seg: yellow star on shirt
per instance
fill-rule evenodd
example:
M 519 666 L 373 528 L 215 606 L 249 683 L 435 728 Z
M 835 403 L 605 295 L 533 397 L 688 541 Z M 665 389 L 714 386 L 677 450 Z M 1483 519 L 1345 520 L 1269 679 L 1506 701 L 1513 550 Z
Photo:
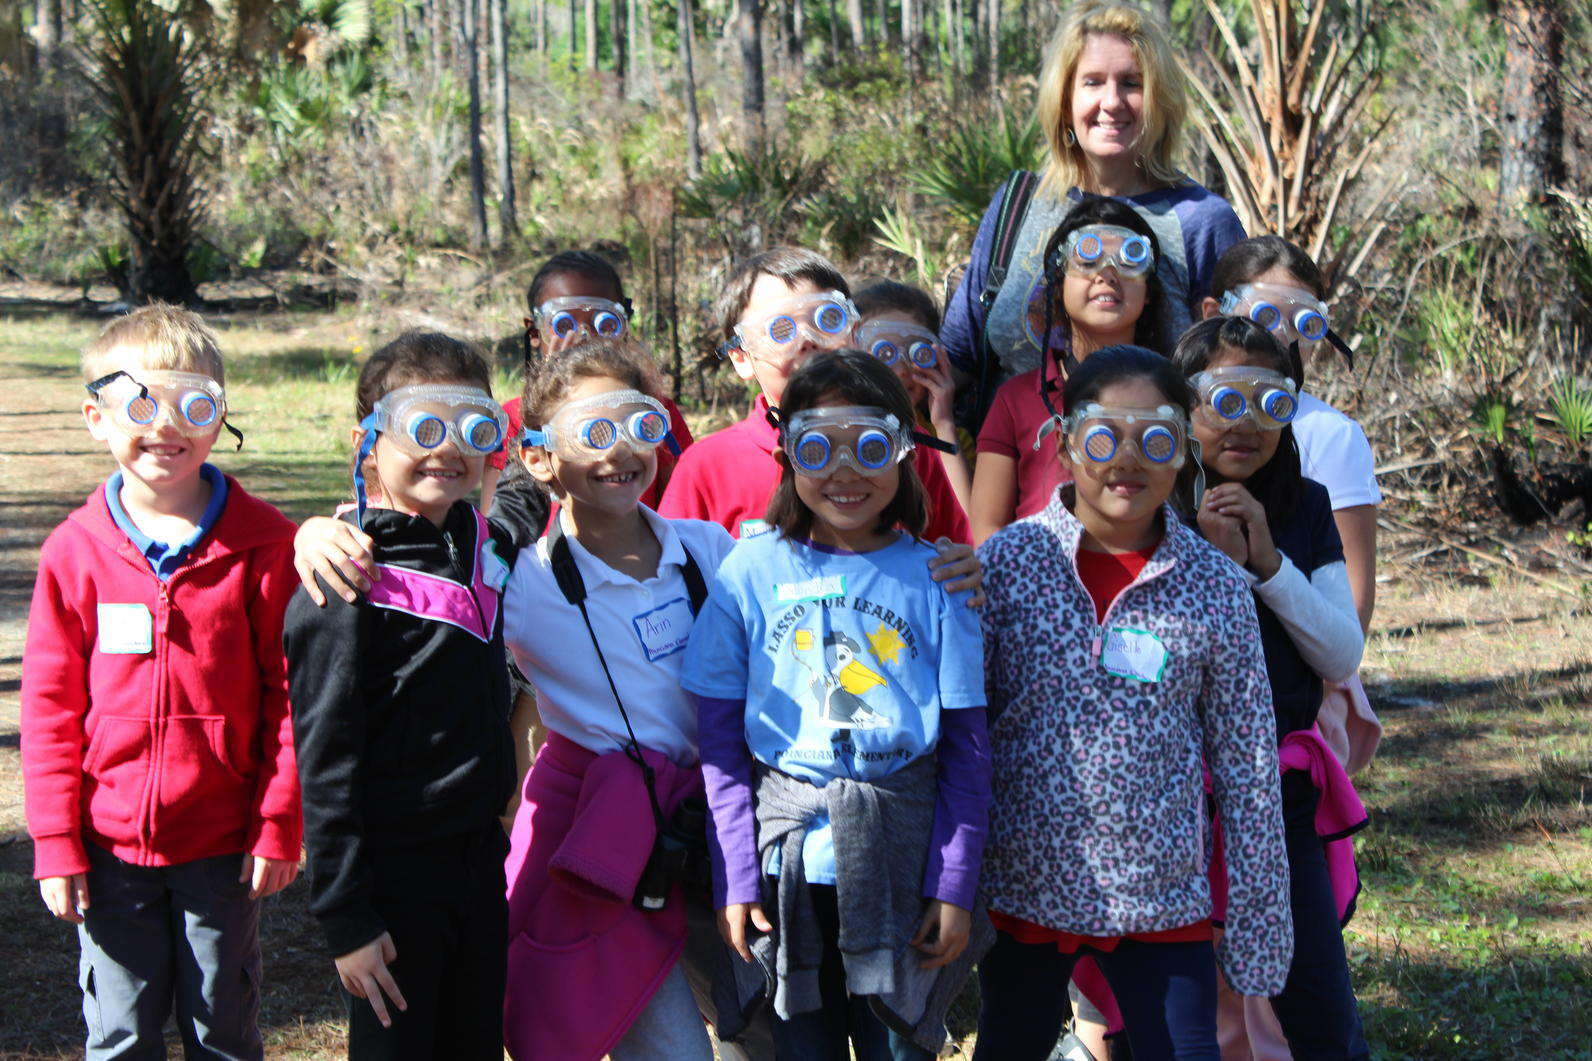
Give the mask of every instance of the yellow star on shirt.
M 896 631 L 881 621 L 877 629 L 873 633 L 866 635 L 871 647 L 872 654 L 882 663 L 899 663 L 899 655 L 905 644 Z

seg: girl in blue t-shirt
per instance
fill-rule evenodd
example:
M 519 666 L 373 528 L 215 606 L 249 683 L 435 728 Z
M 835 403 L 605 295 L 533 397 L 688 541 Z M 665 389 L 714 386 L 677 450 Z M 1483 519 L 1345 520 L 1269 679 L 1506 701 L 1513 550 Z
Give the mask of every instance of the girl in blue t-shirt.
M 680 680 L 699 703 L 699 739 L 713 830 L 714 899 L 724 940 L 764 972 L 763 1000 L 773 1002 L 775 1044 L 782 1057 L 845 1057 L 849 1040 L 859 1059 L 932 1058 L 944 1042 L 943 1011 L 991 932 L 974 899 L 987 822 L 989 779 L 980 634 L 976 616 L 927 576 L 924 493 L 908 454 L 925 438 L 912 431 L 913 409 L 905 389 L 888 367 L 859 350 L 815 356 L 790 378 L 779 410 L 781 478 L 766 515 L 774 532 L 741 541 L 722 564 L 693 633 Z
M 1333 880 L 1323 840 L 1363 826 L 1363 809 L 1343 815 L 1343 807 L 1358 807 L 1338 762 L 1313 728 L 1326 681 L 1342 681 L 1354 673 L 1365 645 L 1326 488 L 1303 475 L 1291 424 L 1298 411 L 1303 374 L 1297 347 L 1286 349 L 1260 325 L 1243 317 L 1215 317 L 1194 326 L 1179 341 L 1173 359 L 1198 395 L 1191 422 L 1209 485 L 1196 517 L 1201 534 L 1237 564 L 1254 591 L 1283 760 L 1282 790 L 1295 952 L 1283 992 L 1270 1000 L 1295 1059 L 1368 1057 L 1346 961 Z

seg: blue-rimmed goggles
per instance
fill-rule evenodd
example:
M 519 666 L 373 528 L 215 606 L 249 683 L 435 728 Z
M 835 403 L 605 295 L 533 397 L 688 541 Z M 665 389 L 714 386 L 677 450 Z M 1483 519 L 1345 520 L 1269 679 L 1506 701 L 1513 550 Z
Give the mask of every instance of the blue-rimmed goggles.
M 1195 414 L 1205 423 L 1218 428 L 1231 427 L 1246 419 L 1262 430 L 1279 430 L 1294 419 L 1299 409 L 1297 386 L 1294 381 L 1275 371 L 1250 367 L 1236 366 L 1203 371 L 1191 376 L 1189 382 L 1199 396 Z
M 1138 277 L 1148 274 L 1154 267 L 1154 253 L 1148 238 L 1120 225 L 1085 225 L 1069 233 L 1065 242 L 1059 249 L 1059 261 L 1053 263 L 1066 273 L 1092 275 L 1112 266 L 1121 276 Z
M 584 334 L 603 338 L 619 338 L 625 333 L 631 312 L 628 302 L 620 303 L 604 299 L 579 296 L 565 296 L 547 300 L 536 307 L 534 313 L 538 326 L 549 338 L 564 339 Z
M 782 448 L 793 468 L 799 474 L 813 478 L 829 477 L 844 464 L 861 476 L 878 475 L 901 461 L 914 449 L 914 433 L 905 429 L 894 415 L 879 407 L 849 406 L 806 409 L 796 414 L 781 427 Z
M 1223 293 L 1220 303 L 1220 312 L 1224 315 L 1244 317 L 1258 324 L 1287 344 L 1294 341 L 1315 342 L 1325 340 L 1342 353 L 1352 369 L 1354 351 L 1330 326 L 1327 305 L 1308 291 L 1283 285 L 1251 282 Z
M 940 362 L 940 344 L 938 336 L 927 328 L 903 322 L 888 320 L 874 320 L 863 323 L 858 331 L 858 345 L 888 366 L 930 369 Z
M 224 425 L 242 445 L 242 433 L 225 423 L 226 405 L 224 389 L 216 380 L 203 374 L 164 370 L 140 370 L 136 377 L 125 371 L 116 371 L 86 384 L 86 390 L 99 408 L 119 430 L 133 437 L 152 437 L 168 426 L 186 437 L 200 437 L 211 434 Z
M 1151 409 L 1105 407 L 1090 401 L 1069 416 L 1049 419 L 1039 430 L 1035 443 L 1037 450 L 1048 433 L 1060 427 L 1073 461 L 1106 464 L 1131 451 L 1146 462 L 1180 468 L 1187 456 L 1189 433 L 1187 421 L 1174 406 L 1166 405 Z
M 835 350 L 849 345 L 859 317 L 850 299 L 836 291 L 818 293 L 792 296 L 774 307 L 772 311 L 758 318 L 744 321 L 736 326 L 732 343 L 752 356 L 779 359 L 785 358 L 799 346 L 799 340 L 804 338 L 822 349 Z
M 426 457 L 450 441 L 464 457 L 484 457 L 503 448 L 508 418 L 500 405 L 485 390 L 456 384 L 422 384 L 398 388 L 383 396 L 358 426 L 364 432 L 356 459 L 353 474 L 359 519 L 361 523 L 367 500 L 363 469 L 379 438 L 386 436 L 394 446 L 415 457 Z
M 626 446 L 638 453 L 650 452 L 662 443 L 678 454 L 679 448 L 671 433 L 669 415 L 660 401 L 636 390 L 621 390 L 593 395 L 562 406 L 548 422 L 539 428 L 527 428 L 520 437 L 521 445 L 541 447 L 566 460 L 591 461 L 604 459 L 616 446 Z

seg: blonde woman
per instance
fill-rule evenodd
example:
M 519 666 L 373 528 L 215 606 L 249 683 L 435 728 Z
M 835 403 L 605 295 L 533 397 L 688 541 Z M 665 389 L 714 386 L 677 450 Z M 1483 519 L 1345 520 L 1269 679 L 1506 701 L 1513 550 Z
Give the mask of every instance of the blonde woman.
M 969 379 L 984 379 L 983 406 L 998 383 L 1039 365 L 1041 351 L 1024 324 L 1031 293 L 1042 280 L 1044 244 L 1070 208 L 1086 194 L 1110 196 L 1132 205 L 1154 228 L 1160 248 L 1155 270 L 1162 289 L 1160 334 L 1173 340 L 1197 319 L 1217 257 L 1246 235 L 1230 204 L 1178 171 L 1172 162 L 1180 141 L 1187 104 L 1183 79 L 1172 52 L 1165 25 L 1149 12 L 1132 5 L 1082 0 L 1067 9 L 1048 47 L 1038 87 L 1038 119 L 1049 146 L 1048 161 L 1019 230 L 1003 280 L 991 276 L 998 222 L 1008 187 L 998 189 L 975 237 L 969 266 L 946 310 L 941 336 L 953 366 Z

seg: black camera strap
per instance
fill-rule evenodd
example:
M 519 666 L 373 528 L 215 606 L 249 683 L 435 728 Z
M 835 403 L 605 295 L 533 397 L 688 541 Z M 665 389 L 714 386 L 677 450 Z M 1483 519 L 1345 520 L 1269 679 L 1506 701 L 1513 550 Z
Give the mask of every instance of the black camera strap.
M 628 744 L 624 752 L 641 770 L 658 831 L 662 833 L 668 827 L 656 791 L 655 772 L 641 754 L 641 748 L 594 629 L 585 602 L 587 593 L 583 578 L 573 555 L 563 528 L 561 514 L 555 516 L 546 535 L 550 566 L 560 590 L 568 602 L 579 610 L 628 734 Z M 686 582 L 691 614 L 695 617 L 705 602 L 708 594 L 705 579 L 692 554 L 681 541 L 681 547 L 685 557 L 681 572 Z

